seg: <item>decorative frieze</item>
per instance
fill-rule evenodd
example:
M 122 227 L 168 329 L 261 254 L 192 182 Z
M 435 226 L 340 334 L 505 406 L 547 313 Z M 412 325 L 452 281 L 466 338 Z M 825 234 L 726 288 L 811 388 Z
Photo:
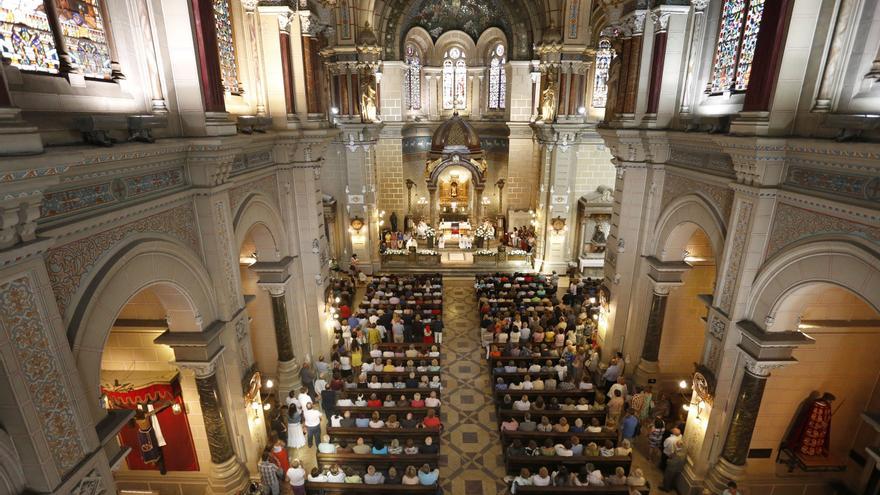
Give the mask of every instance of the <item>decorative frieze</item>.
M 264 149 L 260 150 L 252 151 L 236 154 L 233 160 L 231 175 L 236 175 L 248 170 L 259 168 L 265 166 L 271 165 L 274 161 L 271 149 Z
M 875 175 L 866 175 L 822 170 L 794 165 L 789 165 L 784 185 L 832 195 L 837 199 L 842 197 L 859 201 L 866 201 L 880 206 L 880 178 Z
M 257 193 L 263 193 L 271 198 L 275 207 L 279 206 L 279 199 L 277 183 L 275 174 L 269 174 L 269 175 L 234 188 L 229 191 L 231 212 L 236 213 L 247 197 L 252 194 Z
M 45 219 L 82 212 L 98 207 L 116 204 L 135 199 L 151 194 L 169 191 L 186 185 L 184 169 L 179 167 L 139 175 L 112 179 L 100 183 L 58 191 L 45 192 L 41 206 L 41 219 Z
M 743 201 L 739 205 L 736 216 L 735 226 L 732 234 L 733 236 L 729 254 L 730 258 L 726 268 L 721 288 L 719 303 L 721 309 L 729 315 L 731 310 L 733 298 L 736 282 L 740 272 L 740 267 L 745 254 L 745 248 L 749 235 L 749 228 L 753 203 Z
M 65 379 L 64 371 L 47 333 L 52 331 L 51 325 L 39 304 L 33 281 L 26 275 L 0 283 L 0 329 L 6 333 L 3 340 L 8 340 L 9 347 L 2 357 L 6 371 L 19 376 L 22 386 L 28 391 L 29 399 L 37 413 L 33 419 L 42 431 L 49 453 L 61 473 L 66 473 L 75 467 L 85 456 L 82 437 L 77 428 L 79 422 L 74 409 L 74 398 Z M 23 403 L 28 401 L 20 396 L 16 402 Z M 6 362 L 7 358 L 15 361 Z
M 722 153 L 709 153 L 699 150 L 674 144 L 670 146 L 670 153 L 669 164 L 697 170 L 704 172 L 715 173 L 729 177 L 733 177 L 733 165 L 729 157 Z
M 805 209 L 785 203 L 779 203 L 776 209 L 767 250 L 767 258 L 771 257 L 782 250 L 786 246 L 805 238 L 818 235 L 853 235 L 861 237 L 873 242 L 880 242 L 880 228 L 873 226 Z
M 174 238 L 198 254 L 200 251 L 196 225 L 195 213 L 191 204 L 186 204 L 113 228 L 95 233 L 49 250 L 46 257 L 46 264 L 52 288 L 61 314 L 65 315 L 73 296 L 80 288 L 83 278 L 96 267 L 105 254 L 115 249 L 136 235 L 151 234 Z

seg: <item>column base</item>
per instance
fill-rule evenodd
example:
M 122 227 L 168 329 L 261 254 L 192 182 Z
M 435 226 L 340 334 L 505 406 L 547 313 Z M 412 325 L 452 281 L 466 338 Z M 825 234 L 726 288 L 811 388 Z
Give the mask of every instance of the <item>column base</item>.
M 249 476 L 244 466 L 243 466 L 234 455 L 230 459 L 219 464 L 212 464 L 208 482 L 208 489 L 209 493 L 220 495 L 221 494 L 237 493 L 246 486 L 249 480 Z
M 659 374 L 659 366 L 658 362 L 641 359 L 635 370 L 633 377 L 634 381 L 637 386 L 644 386 L 649 384 L 649 380 L 656 379 Z
M 279 395 L 282 399 L 286 397 L 291 390 L 298 390 L 301 385 L 299 377 L 300 366 L 295 358 L 285 362 L 279 361 L 277 370 L 278 374 L 278 385 Z
M 237 135 L 237 127 L 235 122 L 229 120 L 229 114 L 225 112 L 205 112 L 205 131 L 207 136 L 220 136 Z
M 706 480 L 706 487 L 713 491 L 713 493 L 720 493 L 726 489 L 726 484 L 732 480 L 737 481 L 745 478 L 745 466 L 738 466 L 731 463 L 723 458 L 719 458 L 717 463 L 711 469 Z
M 24 121 L 20 119 L 20 109 L 16 108 L 0 108 L 0 151 L 0 155 L 21 155 L 42 153 L 44 151 L 41 136 L 37 127 L 29 125 Z

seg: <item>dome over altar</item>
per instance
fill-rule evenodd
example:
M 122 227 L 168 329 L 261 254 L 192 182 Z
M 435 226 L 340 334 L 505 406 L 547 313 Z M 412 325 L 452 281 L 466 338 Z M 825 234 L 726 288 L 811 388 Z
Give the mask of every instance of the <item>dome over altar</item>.
M 473 126 L 456 112 L 446 121 L 438 127 L 434 134 L 432 139 L 431 152 L 440 154 L 453 153 L 476 154 L 482 152 L 479 136 Z

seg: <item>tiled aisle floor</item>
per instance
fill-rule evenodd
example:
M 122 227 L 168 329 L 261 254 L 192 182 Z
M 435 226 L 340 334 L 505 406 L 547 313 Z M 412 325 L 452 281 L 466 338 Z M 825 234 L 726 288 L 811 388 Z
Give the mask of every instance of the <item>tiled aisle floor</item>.
M 446 431 L 442 434 L 440 478 L 445 494 L 477 495 L 502 493 L 505 489 L 504 479 L 505 471 L 494 405 L 490 391 L 488 366 L 481 356 L 473 277 L 444 278 L 444 329 L 442 347 L 444 372 L 444 382 L 442 416 Z

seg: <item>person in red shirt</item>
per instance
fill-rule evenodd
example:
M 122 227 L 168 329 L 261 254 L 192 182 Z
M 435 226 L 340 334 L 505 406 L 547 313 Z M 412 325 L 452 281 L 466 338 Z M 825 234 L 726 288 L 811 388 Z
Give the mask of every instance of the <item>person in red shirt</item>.
M 350 307 L 346 304 L 344 304 L 339 308 L 339 312 L 340 318 L 345 319 L 347 320 L 351 315 L 351 311 Z
M 434 409 L 429 409 L 425 418 L 423 419 L 422 424 L 424 428 L 442 429 L 442 424 L 439 417 L 436 416 Z
M 371 394 L 370 398 L 367 402 L 367 407 L 372 408 L 378 408 L 382 407 L 382 401 L 378 398 L 376 394 Z
M 413 399 L 410 403 L 410 407 L 415 408 L 421 408 L 425 407 L 425 403 L 423 399 L 422 400 L 421 395 L 420 393 L 416 393 Z
M 423 342 L 426 344 L 433 344 L 434 342 L 434 336 L 429 324 L 426 324 L 423 333 L 424 337 L 423 338 Z

